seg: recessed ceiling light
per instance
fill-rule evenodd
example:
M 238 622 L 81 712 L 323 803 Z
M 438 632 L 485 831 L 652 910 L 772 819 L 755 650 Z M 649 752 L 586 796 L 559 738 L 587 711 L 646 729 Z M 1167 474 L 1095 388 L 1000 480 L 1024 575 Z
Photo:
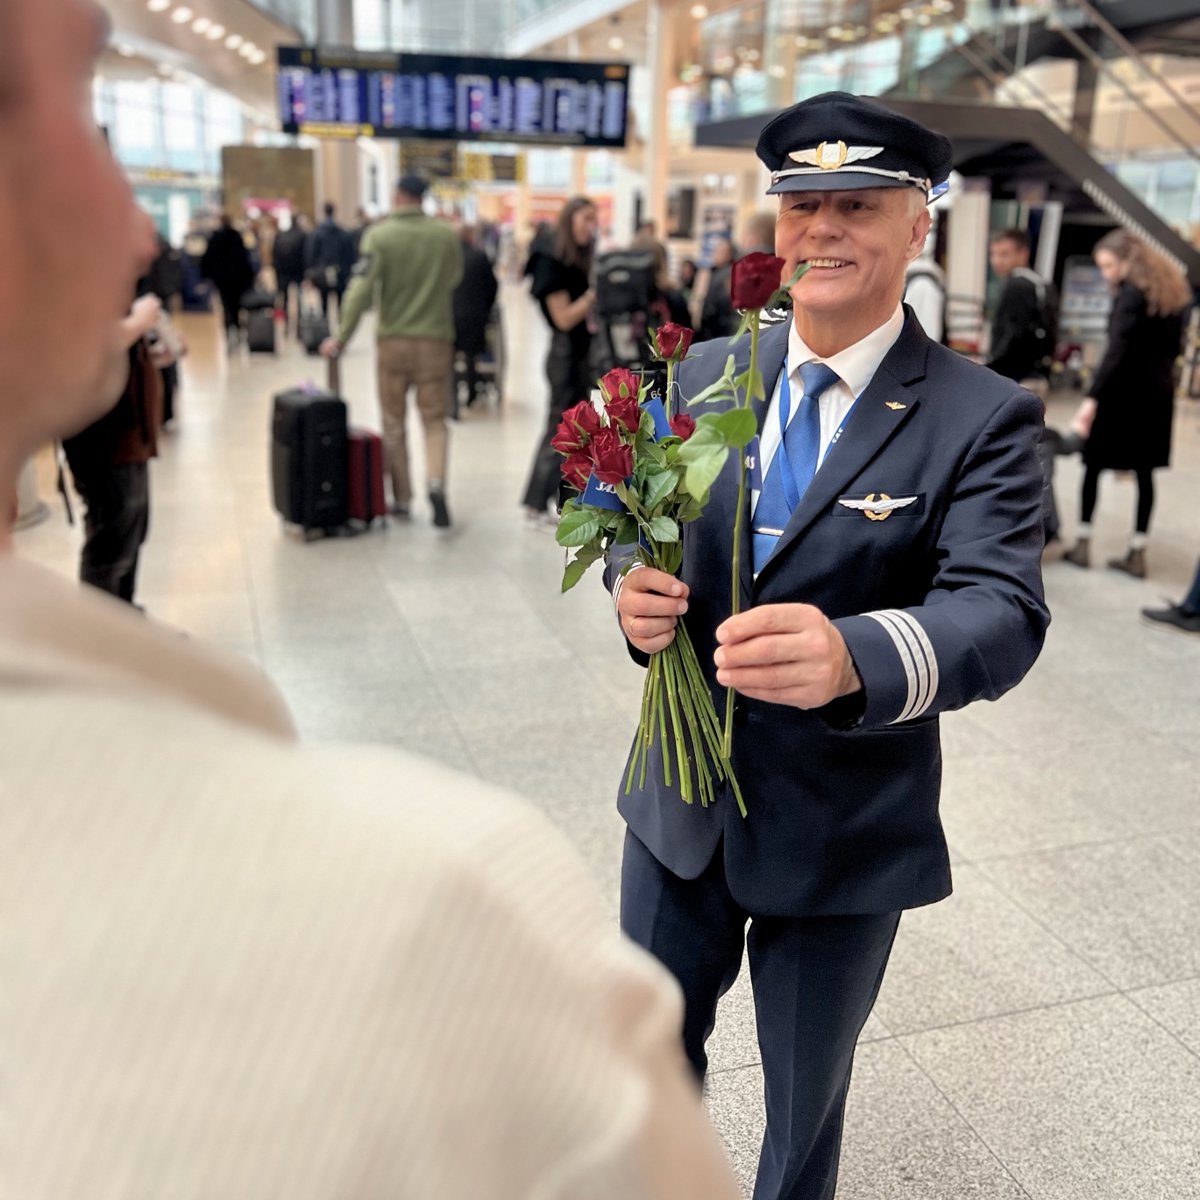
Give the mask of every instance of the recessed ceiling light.
M 228 49 L 237 50 L 243 43 L 243 39 L 241 35 L 235 34 L 230 34 L 225 41 L 225 45 Z
M 181 25 L 190 22 L 194 16 L 194 12 L 189 8 L 184 6 L 174 10 L 171 16 L 172 21 Z
M 208 29 L 206 35 L 209 40 L 216 41 L 224 37 L 226 33 L 226 29 L 223 25 L 217 24 L 213 24 Z
M 248 59 L 254 55 L 258 49 L 256 45 L 252 42 L 244 42 L 238 52 L 241 56 Z
M 828 29 L 829 36 L 835 39 L 840 39 L 843 34 L 843 28 L 839 25 L 834 25 Z
M 708 8 L 703 4 L 694 4 L 690 10 L 690 15 L 697 20 L 702 20 L 708 16 Z
M 198 34 L 205 34 L 211 26 L 211 19 L 203 16 L 195 19 L 192 25 L 192 30 Z
M 772 77 L 779 78 L 783 78 L 786 74 L 786 68 L 780 64 L 773 64 L 769 69 L 769 73 Z
M 136 54 L 132 47 L 125 43 L 121 43 L 116 46 L 118 54 L 124 57 L 132 57 Z
M 625 45 L 624 39 L 620 35 L 615 35 L 610 38 L 608 44 L 610 50 L 619 51 L 623 49 Z
M 157 13 L 166 11 L 170 6 L 171 0 L 148 0 L 147 6 L 150 11 Z

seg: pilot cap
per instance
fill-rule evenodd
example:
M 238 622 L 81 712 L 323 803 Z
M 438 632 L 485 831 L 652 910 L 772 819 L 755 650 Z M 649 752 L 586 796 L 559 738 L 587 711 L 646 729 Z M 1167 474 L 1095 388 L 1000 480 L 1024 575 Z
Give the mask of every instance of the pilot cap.
M 952 148 L 949 139 L 868 99 L 843 92 L 828 92 L 801 102 L 772 119 L 761 131 L 756 148 L 757 155 L 773 175 L 768 195 L 794 192 L 913 186 L 920 188 L 928 200 L 933 189 L 947 180 L 952 167 Z

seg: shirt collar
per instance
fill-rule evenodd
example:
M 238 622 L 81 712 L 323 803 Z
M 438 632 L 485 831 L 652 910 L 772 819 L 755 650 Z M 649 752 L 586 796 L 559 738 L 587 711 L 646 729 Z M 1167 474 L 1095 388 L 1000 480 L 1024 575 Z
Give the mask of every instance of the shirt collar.
M 902 331 L 904 320 L 903 307 L 899 303 L 889 320 L 852 345 L 823 360 L 803 342 L 793 321 L 790 329 L 788 351 L 789 378 L 794 377 L 802 364 L 812 361 L 824 361 L 848 387 L 855 399 L 864 391 Z

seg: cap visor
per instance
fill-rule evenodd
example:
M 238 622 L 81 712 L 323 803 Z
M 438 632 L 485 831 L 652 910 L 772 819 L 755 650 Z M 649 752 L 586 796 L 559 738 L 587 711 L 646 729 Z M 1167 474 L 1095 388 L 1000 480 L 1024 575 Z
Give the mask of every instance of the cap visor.
M 770 195 L 808 191 L 855 190 L 904 187 L 919 187 L 915 183 L 873 174 L 843 170 L 789 176 L 772 185 L 765 194 Z

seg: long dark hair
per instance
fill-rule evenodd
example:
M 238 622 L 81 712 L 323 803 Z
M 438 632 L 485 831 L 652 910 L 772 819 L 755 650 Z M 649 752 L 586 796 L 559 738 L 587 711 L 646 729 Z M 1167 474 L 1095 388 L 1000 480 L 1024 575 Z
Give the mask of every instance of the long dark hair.
M 594 245 L 581 246 L 576 242 L 573 231 L 573 220 L 576 213 L 586 208 L 595 209 L 595 203 L 585 196 L 576 196 L 568 201 L 560 213 L 555 228 L 553 238 L 554 257 L 568 266 L 577 268 L 586 274 L 590 272 L 593 257 Z

